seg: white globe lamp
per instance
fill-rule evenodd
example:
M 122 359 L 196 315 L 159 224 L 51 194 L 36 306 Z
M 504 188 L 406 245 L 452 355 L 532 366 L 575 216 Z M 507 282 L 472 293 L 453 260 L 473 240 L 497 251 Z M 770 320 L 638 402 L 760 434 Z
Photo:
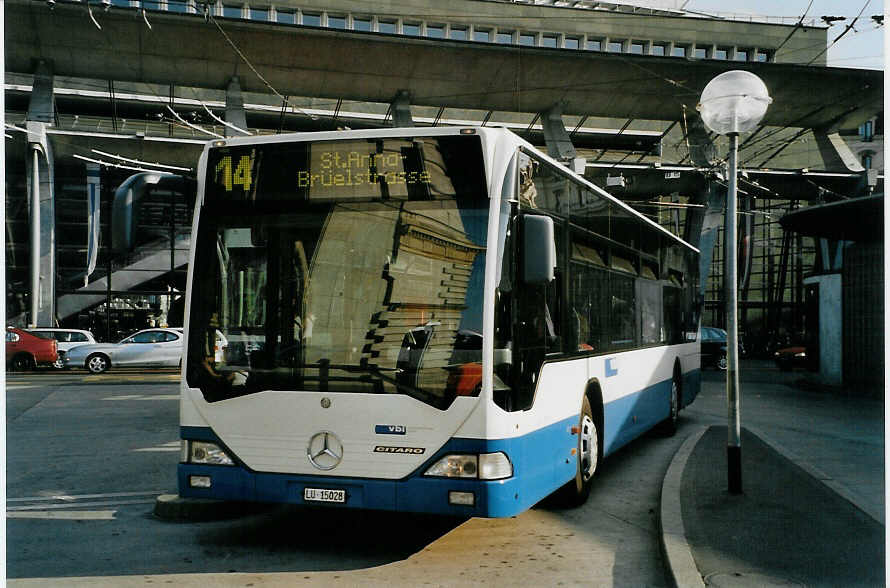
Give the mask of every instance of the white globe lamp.
M 736 134 L 750 131 L 756 127 L 763 118 L 772 100 L 764 83 L 759 77 L 752 73 L 740 70 L 733 70 L 718 75 L 707 84 L 703 91 L 697 108 L 707 128 L 720 135 Z

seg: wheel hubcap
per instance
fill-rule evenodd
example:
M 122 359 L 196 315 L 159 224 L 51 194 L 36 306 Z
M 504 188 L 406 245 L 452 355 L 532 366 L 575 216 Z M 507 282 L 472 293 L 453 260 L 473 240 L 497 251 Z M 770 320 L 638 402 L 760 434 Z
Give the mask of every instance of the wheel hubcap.
M 587 415 L 583 415 L 581 423 L 580 446 L 581 469 L 582 477 L 585 482 L 591 478 L 596 470 L 598 453 L 596 428 L 591 418 Z
M 90 359 L 90 369 L 94 371 L 100 371 L 104 369 L 105 365 L 105 361 L 102 358 L 97 357 Z

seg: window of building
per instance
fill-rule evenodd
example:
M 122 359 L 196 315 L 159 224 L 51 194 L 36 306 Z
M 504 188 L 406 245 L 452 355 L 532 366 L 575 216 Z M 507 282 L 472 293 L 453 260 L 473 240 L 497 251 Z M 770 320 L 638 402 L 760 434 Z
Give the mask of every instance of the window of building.
M 667 44 L 660 42 L 656 42 L 651 44 L 650 53 L 651 55 L 660 56 L 667 56 Z
M 671 56 L 676 57 L 686 57 L 689 51 L 689 47 L 685 45 L 674 45 L 671 51 Z
M 441 24 L 428 24 L 426 28 L 426 33 L 428 37 L 433 38 L 441 39 L 445 38 L 445 25 Z
M 736 50 L 734 58 L 735 61 L 748 61 L 750 53 L 750 49 L 742 49 L 740 48 Z
M 864 123 L 859 127 L 859 131 L 860 139 L 864 142 L 869 142 L 873 141 L 874 137 L 874 120 L 869 120 Z
M 402 24 L 402 32 L 404 35 L 415 36 L 420 36 L 421 31 L 421 27 L 420 23 L 408 22 Z
M 713 59 L 723 60 L 727 60 L 730 52 L 729 48 L 725 47 L 719 47 L 714 50 Z
M 233 18 L 238 19 L 242 18 L 242 11 L 243 7 L 240 5 L 229 5 L 223 4 L 223 17 L 228 18 Z
M 359 17 L 353 17 L 353 29 L 359 31 L 371 31 L 371 18 L 366 16 L 361 16 Z
M 171 12 L 180 13 L 186 13 L 188 10 L 188 0 L 168 0 L 167 5 L 167 10 Z M 129 4 L 127 2 L 127 7 Z
M 695 47 L 693 52 L 693 56 L 697 59 L 706 59 L 708 56 L 708 52 L 706 47 Z
M 558 35 L 551 33 L 546 33 L 541 36 L 541 46 L 550 48 L 554 48 L 558 47 Z
M 610 40 L 607 46 L 607 52 L 623 52 L 625 45 L 625 41 L 621 40 Z
M 492 31 L 489 29 L 479 28 L 475 28 L 473 32 L 473 40 L 479 42 L 491 42 Z
M 251 7 L 249 10 L 249 15 L 251 20 L 262 21 L 269 21 L 270 10 L 266 8 L 255 8 Z
M 382 33 L 391 34 L 396 34 L 396 22 L 391 20 L 380 20 L 378 23 L 378 31 Z
M 296 24 L 296 16 L 294 11 L 276 9 L 276 19 L 278 23 L 287 24 Z
M 496 37 L 496 42 L 500 44 L 513 44 L 513 31 L 498 30 Z
M 525 46 L 535 46 L 535 35 L 531 33 L 523 33 L 525 32 L 519 34 L 519 44 Z
M 764 63 L 767 62 L 772 61 L 771 52 L 764 50 L 758 50 L 755 54 L 755 61 Z
M 450 38 L 456 40 L 468 40 L 468 35 L 467 28 L 462 26 L 452 26 L 450 30 Z
M 335 15 L 330 15 L 329 13 L 327 20 L 327 26 L 331 28 L 342 29 L 346 29 L 346 23 L 347 21 L 345 16 Z
M 630 42 L 629 49 L 630 54 L 636 54 L 640 55 L 645 54 L 646 42 L 634 40 Z
M 568 49 L 579 49 L 580 45 L 580 39 L 575 37 L 565 37 L 564 43 L 564 47 Z
M 305 26 L 312 26 L 317 27 L 321 26 L 321 14 L 312 13 L 308 13 L 304 12 L 302 15 L 302 24 Z

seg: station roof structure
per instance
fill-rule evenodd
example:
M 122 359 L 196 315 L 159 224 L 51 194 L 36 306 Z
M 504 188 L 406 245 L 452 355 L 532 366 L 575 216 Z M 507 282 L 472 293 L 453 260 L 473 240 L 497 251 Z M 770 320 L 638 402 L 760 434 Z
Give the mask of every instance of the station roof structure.
M 390 102 L 398 92 L 407 92 L 412 105 L 538 113 L 560 103 L 563 113 L 629 119 L 678 120 L 685 109 L 694 109 L 704 85 L 716 75 L 730 69 L 748 69 L 763 78 L 774 100 L 763 125 L 809 128 L 850 128 L 882 108 L 883 71 L 819 67 L 787 64 L 684 59 L 421 38 L 237 20 L 220 20 L 195 14 L 152 13 L 150 29 L 137 9 L 117 8 L 100 16 L 101 31 L 86 18 L 82 4 L 59 3 L 48 17 L 46 2 L 11 0 L 6 5 L 6 71 L 32 72 L 38 59 L 51 61 L 56 74 L 85 78 L 144 81 L 181 86 L 224 88 L 232 75 L 238 75 L 243 91 L 378 102 Z

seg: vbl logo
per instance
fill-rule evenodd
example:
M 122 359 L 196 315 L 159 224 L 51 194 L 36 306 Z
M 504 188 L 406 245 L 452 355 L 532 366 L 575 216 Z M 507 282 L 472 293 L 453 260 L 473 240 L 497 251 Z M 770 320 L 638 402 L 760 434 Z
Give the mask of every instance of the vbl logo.
M 406 426 L 402 425 L 375 425 L 375 434 L 406 435 Z

